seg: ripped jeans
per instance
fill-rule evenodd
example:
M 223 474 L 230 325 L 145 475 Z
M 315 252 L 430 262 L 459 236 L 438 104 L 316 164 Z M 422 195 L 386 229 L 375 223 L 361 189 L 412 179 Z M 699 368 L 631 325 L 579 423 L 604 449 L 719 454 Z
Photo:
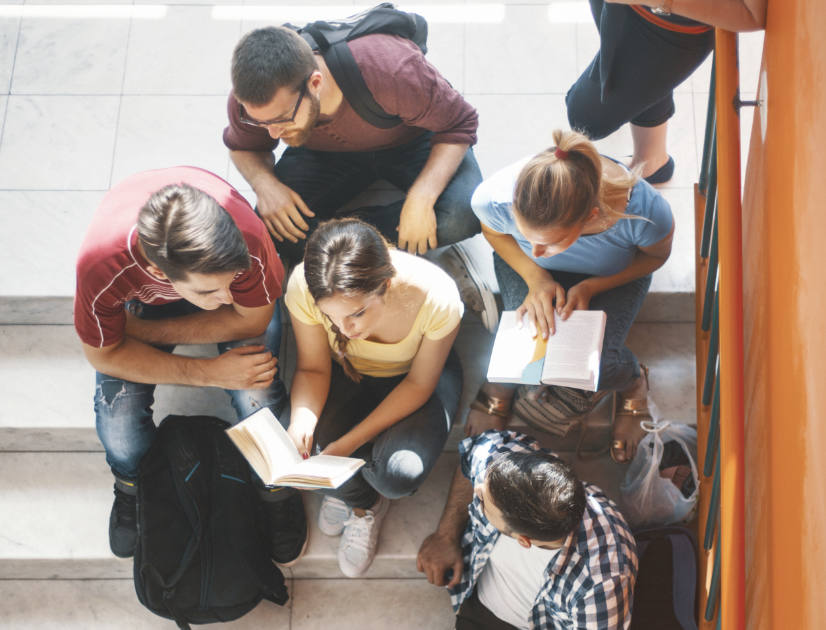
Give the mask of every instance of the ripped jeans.
M 130 382 L 97 372 L 94 405 L 97 434 L 105 450 L 107 462 L 116 477 L 130 481 L 136 479 L 139 461 L 149 448 L 156 431 L 152 413 L 155 385 Z M 226 390 L 239 421 L 263 406 L 268 406 L 278 418 L 287 400 L 286 390 L 278 374 L 267 389 L 235 390 Z M 218 351 L 222 353 L 236 347 L 263 343 L 276 357 L 280 347 L 281 327 L 280 299 L 276 304 L 273 316 L 264 334 L 258 337 L 217 344 Z M 185 301 L 180 301 L 163 305 L 129 304 L 141 310 L 135 314 L 144 319 L 166 319 L 191 313 L 200 309 Z M 162 350 L 171 353 L 175 346 L 158 346 Z
M 372 440 L 355 451 L 351 456 L 364 459 L 367 463 L 357 473 L 337 489 L 320 491 L 335 497 L 356 508 L 371 508 L 380 495 L 393 499 L 413 494 L 428 476 L 444 447 L 458 407 L 462 385 L 462 370 L 457 355 L 452 350 L 446 361 L 435 391 L 422 406 L 383 431 Z M 316 453 L 346 433 L 373 411 L 406 376 L 380 377 L 362 376 L 360 383 L 355 383 L 347 377 L 338 363 L 333 361 L 329 393 L 317 424 L 314 439 Z

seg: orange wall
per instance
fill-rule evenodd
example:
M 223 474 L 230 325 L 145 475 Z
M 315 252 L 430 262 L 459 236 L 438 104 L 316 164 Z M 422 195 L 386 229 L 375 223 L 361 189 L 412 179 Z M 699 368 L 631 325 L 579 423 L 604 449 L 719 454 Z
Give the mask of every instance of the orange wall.
M 745 390 L 746 444 L 746 595 L 747 627 L 758 629 L 826 629 L 826 2 L 819 0 L 770 0 L 763 61 L 766 81 L 765 129 L 757 112 L 754 119 L 743 206 Z M 751 109 L 743 109 L 743 116 L 751 116 Z

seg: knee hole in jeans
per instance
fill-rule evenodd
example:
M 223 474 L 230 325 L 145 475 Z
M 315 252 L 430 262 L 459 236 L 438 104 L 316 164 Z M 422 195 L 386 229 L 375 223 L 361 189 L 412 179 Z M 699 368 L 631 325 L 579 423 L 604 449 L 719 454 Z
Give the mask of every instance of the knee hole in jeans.
M 396 499 L 413 494 L 425 479 L 426 473 L 424 462 L 418 454 L 410 450 L 397 450 L 387 459 L 386 463 L 375 466 L 371 481 L 377 491 L 389 499 Z
M 113 407 L 120 397 L 126 394 L 126 385 L 122 380 L 104 380 L 98 384 L 96 393 L 95 402 L 99 404 L 106 404 L 109 408 Z

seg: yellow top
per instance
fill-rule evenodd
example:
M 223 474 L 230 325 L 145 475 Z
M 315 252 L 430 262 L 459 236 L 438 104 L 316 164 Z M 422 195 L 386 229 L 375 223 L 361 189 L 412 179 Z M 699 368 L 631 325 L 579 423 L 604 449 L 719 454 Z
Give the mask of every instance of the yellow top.
M 415 278 L 418 286 L 427 287 L 427 295 L 407 336 L 398 343 L 383 343 L 360 339 L 349 340 L 346 349 L 346 354 L 354 368 L 363 375 L 378 377 L 388 377 L 407 373 L 424 337 L 434 340 L 441 339 L 452 331 L 460 322 L 464 308 L 454 281 L 440 268 L 427 260 L 396 250 L 391 250 L 391 257 L 398 276 L 405 278 Z M 306 324 L 323 326 L 327 334 L 331 355 L 335 359 L 335 335 L 332 331 L 330 321 L 319 309 L 309 292 L 302 262 L 294 270 L 289 280 L 285 298 L 285 303 L 292 317 Z

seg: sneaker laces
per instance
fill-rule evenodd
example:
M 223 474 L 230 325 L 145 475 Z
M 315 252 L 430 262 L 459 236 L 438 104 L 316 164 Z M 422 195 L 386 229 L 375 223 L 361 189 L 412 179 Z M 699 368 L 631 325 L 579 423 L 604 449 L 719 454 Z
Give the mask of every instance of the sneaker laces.
M 325 516 L 325 520 L 332 522 L 337 522 L 342 521 L 346 523 L 351 514 L 351 510 L 349 506 L 341 500 L 334 497 L 326 496 L 324 500 L 322 508 Z
M 364 553 L 369 552 L 372 530 L 375 520 L 374 514 L 370 511 L 366 511 L 365 515 L 362 518 L 354 514 L 345 521 L 345 547 L 349 548 L 353 548 Z

